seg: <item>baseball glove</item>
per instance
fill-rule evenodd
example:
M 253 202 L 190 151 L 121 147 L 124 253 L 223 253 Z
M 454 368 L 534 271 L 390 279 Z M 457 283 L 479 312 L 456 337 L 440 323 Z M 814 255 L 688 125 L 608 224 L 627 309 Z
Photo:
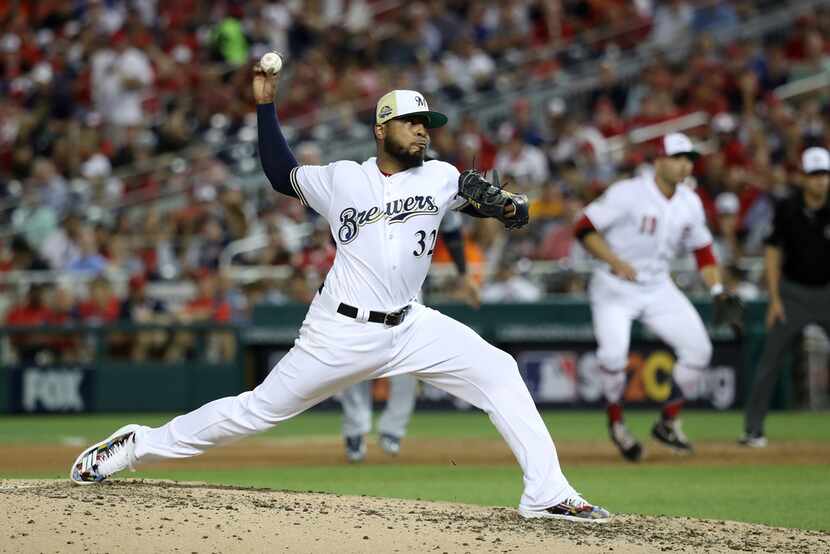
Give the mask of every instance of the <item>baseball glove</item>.
M 727 324 L 730 326 L 737 337 L 741 336 L 743 331 L 744 305 L 740 298 L 727 292 L 723 292 L 714 298 L 714 311 L 713 318 L 715 325 L 720 325 Z
M 509 229 L 521 228 L 529 223 L 529 207 L 527 195 L 517 194 L 504 190 L 499 182 L 498 172 L 493 171 L 493 183 L 488 182 L 477 170 L 466 170 L 459 175 L 459 196 L 463 197 L 481 216 L 497 218 Z M 505 208 L 511 203 L 515 208 L 515 213 L 509 217 L 505 216 Z

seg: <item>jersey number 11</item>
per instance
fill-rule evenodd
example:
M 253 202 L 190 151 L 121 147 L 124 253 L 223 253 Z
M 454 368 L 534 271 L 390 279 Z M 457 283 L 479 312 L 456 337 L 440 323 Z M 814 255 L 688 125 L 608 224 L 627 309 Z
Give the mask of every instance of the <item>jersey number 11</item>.
M 657 220 L 655 216 L 644 215 L 642 218 L 640 227 L 639 232 L 642 234 L 654 235 L 656 230 Z

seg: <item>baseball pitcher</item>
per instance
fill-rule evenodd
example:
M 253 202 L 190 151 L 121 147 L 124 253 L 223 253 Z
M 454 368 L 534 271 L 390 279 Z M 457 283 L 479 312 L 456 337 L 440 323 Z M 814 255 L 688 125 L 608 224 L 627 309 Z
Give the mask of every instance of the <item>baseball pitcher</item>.
M 524 473 L 524 489 L 518 511 L 525 518 L 556 518 L 582 522 L 608 521 L 609 512 L 584 500 L 563 476 L 553 442 L 512 357 L 489 344 L 466 326 L 415 301 L 429 267 L 440 222 L 449 209 L 500 220 L 509 228 L 527 224 L 527 199 L 502 190 L 471 170 L 460 175 L 453 165 L 435 160 L 424 162 L 431 129 L 445 125 L 448 117 L 429 108 L 422 94 L 409 90 L 393 90 L 378 100 L 373 128 L 378 154 L 362 163 L 343 160 L 323 166 L 299 166 L 280 131 L 274 104 L 278 78 L 256 67 L 253 80 L 258 120 L 260 155 L 265 174 L 275 189 L 318 212 L 328 221 L 337 245 L 336 260 L 312 302 L 293 347 L 254 390 L 214 401 L 156 428 L 129 424 L 81 453 L 71 468 L 71 481 L 80 484 L 99 482 L 122 470 L 154 460 L 195 456 L 210 448 L 263 431 L 302 412 L 349 385 L 369 379 L 411 374 L 486 411 L 512 450 Z

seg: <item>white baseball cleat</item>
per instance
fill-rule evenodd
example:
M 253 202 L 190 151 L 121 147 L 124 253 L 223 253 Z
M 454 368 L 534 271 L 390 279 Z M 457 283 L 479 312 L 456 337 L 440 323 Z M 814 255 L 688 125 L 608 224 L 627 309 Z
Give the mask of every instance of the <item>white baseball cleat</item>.
M 106 439 L 89 447 L 80 454 L 73 464 L 70 471 L 70 478 L 73 483 L 80 485 L 88 485 L 102 481 L 114 474 L 128 468 L 132 469 L 136 462 L 135 451 L 134 432 L 141 427 L 136 424 L 129 424 L 117 430 Z
M 379 438 L 379 445 L 386 454 L 390 456 L 399 456 L 401 448 L 400 443 L 400 438 L 390 434 L 381 434 Z
M 737 441 L 739 445 L 748 447 L 753 448 L 763 448 L 767 447 L 768 443 L 766 437 L 761 434 L 753 434 L 747 433 Z
M 609 511 L 601 507 L 592 505 L 576 493 L 574 495 L 554 506 L 541 510 L 532 510 L 519 507 L 519 514 L 525 519 L 544 518 L 559 519 L 583 523 L 605 523 L 611 520 Z

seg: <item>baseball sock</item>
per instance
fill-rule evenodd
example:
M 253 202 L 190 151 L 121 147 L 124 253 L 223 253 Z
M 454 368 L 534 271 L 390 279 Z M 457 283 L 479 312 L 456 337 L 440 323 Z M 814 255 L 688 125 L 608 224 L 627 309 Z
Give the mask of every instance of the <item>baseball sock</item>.
M 675 419 L 678 415 L 683 407 L 685 401 L 679 386 L 673 378 L 672 381 L 672 387 L 669 397 L 664 404 L 662 408 L 662 421 L 669 421 Z
M 606 407 L 608 418 L 609 426 L 619 422 L 623 422 L 624 419 L 623 414 L 623 407 L 621 403 L 617 402 L 613 403 L 608 403 L 607 408 Z

